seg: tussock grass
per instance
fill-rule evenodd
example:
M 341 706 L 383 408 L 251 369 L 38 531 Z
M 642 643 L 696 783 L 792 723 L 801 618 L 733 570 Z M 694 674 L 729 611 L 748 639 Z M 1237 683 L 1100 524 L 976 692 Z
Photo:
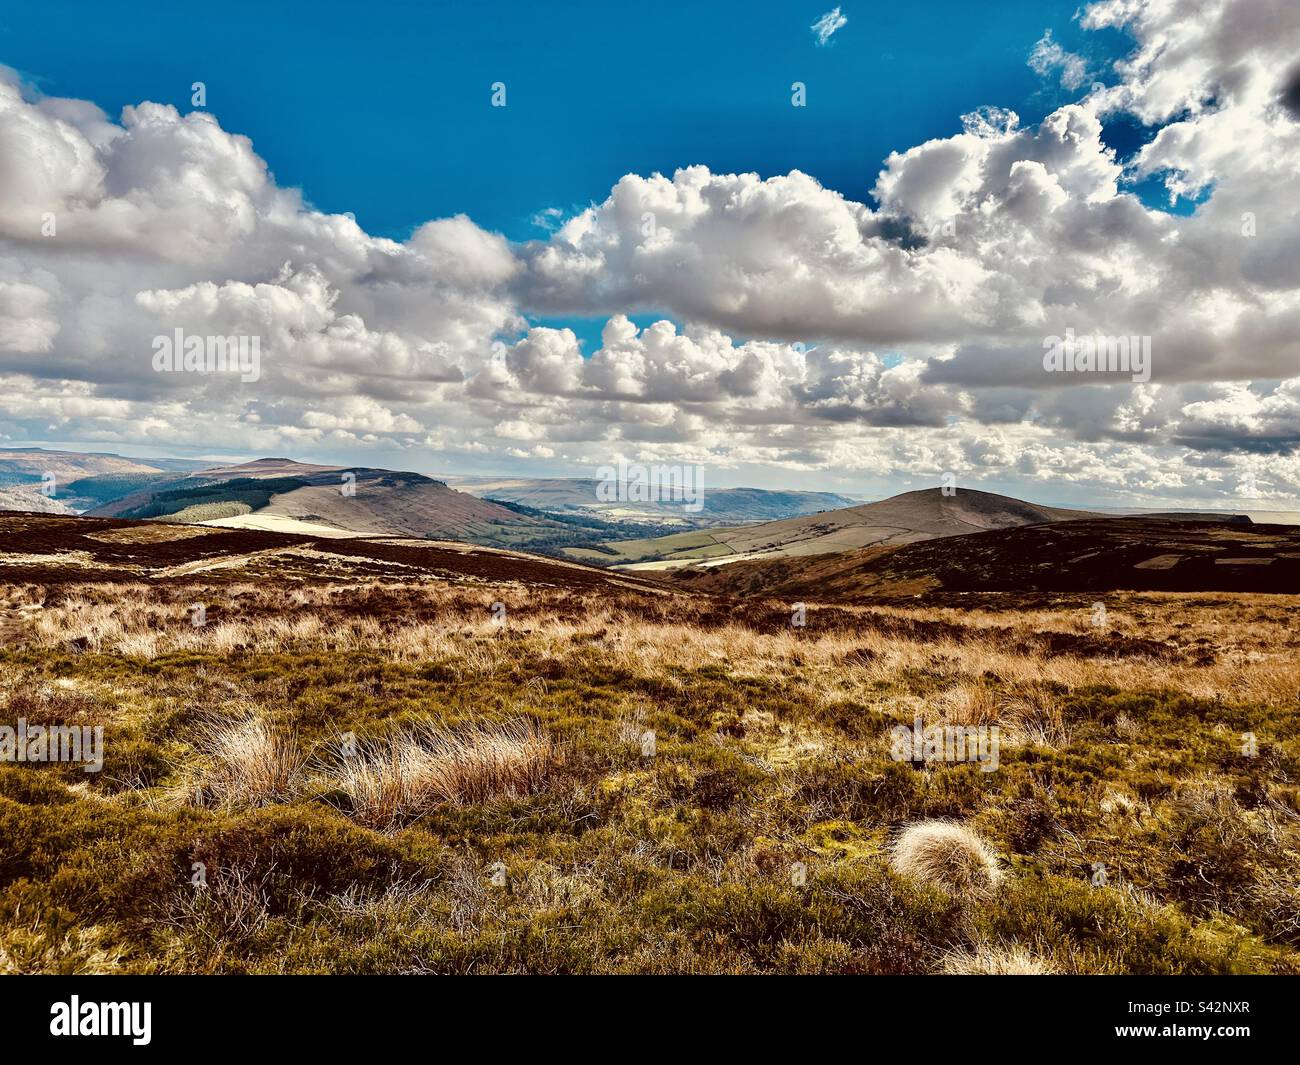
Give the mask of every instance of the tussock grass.
M 210 719 L 199 727 L 194 745 L 203 760 L 193 782 L 182 785 L 182 796 L 203 805 L 256 807 L 284 801 L 292 797 L 300 783 L 303 760 L 296 737 L 274 727 L 258 716 L 248 715 L 230 719 Z
M 895 871 L 956 896 L 972 899 L 981 899 L 989 897 L 1002 878 L 996 854 L 988 844 L 974 832 L 963 825 L 944 821 L 927 821 L 907 827 L 893 844 L 891 864 Z
M 464 805 L 530 794 L 542 788 L 558 758 L 555 743 L 531 721 L 518 719 L 496 725 L 487 724 L 452 730 L 425 724 L 383 740 L 362 742 L 353 756 L 344 758 L 326 774 L 326 781 L 348 798 L 351 815 L 364 825 L 387 830 L 440 804 Z
M 945 975 L 1052 975 L 1057 971 L 1051 964 L 1021 947 L 984 946 L 974 950 L 955 950 L 948 953 L 942 959 L 941 972 Z

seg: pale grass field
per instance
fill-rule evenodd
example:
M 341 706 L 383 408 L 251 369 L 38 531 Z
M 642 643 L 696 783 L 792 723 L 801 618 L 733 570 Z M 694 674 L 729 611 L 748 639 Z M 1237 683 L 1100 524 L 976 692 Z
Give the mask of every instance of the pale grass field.
M 694 621 L 699 603 L 684 596 L 656 604 L 653 617 L 599 600 L 584 601 L 578 616 L 549 617 L 547 594 L 413 585 L 402 589 L 444 617 L 404 624 L 400 617 L 346 616 L 332 611 L 373 586 L 319 586 L 288 591 L 230 584 L 207 593 L 231 605 L 233 618 L 191 626 L 187 601 L 161 602 L 157 589 L 143 584 L 112 586 L 109 599 L 96 585 L 75 590 L 56 605 L 43 605 L 40 590 L 9 587 L 3 600 L 32 620 L 28 638 L 35 647 L 54 649 L 80 639 L 89 651 L 149 660 L 168 654 L 371 652 L 399 662 L 438 661 L 469 677 L 491 676 L 511 663 L 520 649 L 507 633 L 541 661 L 566 658 L 575 650 L 646 676 L 663 677 L 723 662 L 735 675 L 762 677 L 799 667 L 798 678 L 814 698 L 837 699 L 868 694 L 914 670 L 928 670 L 947 684 L 942 702 L 925 710 L 954 723 L 988 723 L 1001 712 L 1050 714 L 1050 707 L 1032 705 L 1047 684 L 1071 690 L 1099 685 L 1165 689 L 1193 696 L 1291 704 L 1300 692 L 1300 669 L 1290 597 L 1218 593 L 1193 598 L 1157 593 L 1111 596 L 1104 632 L 1159 641 L 1202 641 L 1216 652 L 1213 664 L 1196 666 L 1145 657 L 1101 658 L 1026 653 L 982 634 L 997 628 L 1030 641 L 1037 632 L 1097 633 L 1087 605 L 1066 609 L 997 611 L 926 607 L 853 608 L 846 613 L 942 622 L 961 627 L 960 638 L 921 640 L 864 629 L 756 631 L 742 623 L 703 628 Z M 971 680 L 994 673 L 1025 706 L 990 705 L 987 687 Z M 503 601 L 511 619 L 504 628 L 493 620 L 491 605 Z M 789 608 L 773 603 L 772 616 Z
M 244 583 L 196 590 L 193 599 L 163 602 L 157 588 L 142 584 L 74 589 L 58 603 L 33 610 L 43 599 L 36 589 L 6 588 L 2 598 L 30 618 L 29 640 L 48 651 L 82 639 L 89 651 L 147 662 L 168 654 L 372 654 L 399 663 L 438 663 L 466 683 L 510 672 L 522 653 L 539 666 L 579 659 L 593 667 L 617 668 L 685 691 L 700 668 L 723 667 L 735 678 L 783 678 L 800 701 L 817 710 L 850 700 L 873 706 L 893 719 L 936 724 L 999 726 L 1003 745 L 1065 748 L 1073 738 L 1061 704 L 1071 693 L 1104 685 L 1121 690 L 1167 690 L 1193 697 L 1289 706 L 1300 697 L 1300 674 L 1287 597 L 1217 594 L 1188 598 L 1157 593 L 1111 597 L 1106 630 L 1149 640 L 1208 640 L 1217 655 L 1213 664 L 1198 666 L 1147 657 L 1093 658 L 1068 653 L 1048 656 L 1005 647 L 1005 630 L 1029 642 L 1038 632 L 1097 633 L 1089 603 L 1058 609 L 853 608 L 844 614 L 947 623 L 960 629 L 958 637 L 926 640 L 840 626 L 821 632 L 787 627 L 760 633 L 739 621 L 710 628 L 695 623 L 698 601 L 682 596 L 654 603 L 652 619 L 602 600 L 583 600 L 577 615 L 556 616 L 554 597 L 534 591 L 415 585 L 401 587 L 436 619 L 404 623 L 401 616 L 340 615 L 337 609 L 372 591 L 393 592 L 394 585 L 314 586 L 284 590 Z M 344 789 L 373 825 L 393 825 L 419 807 L 424 784 L 411 784 L 418 744 L 397 773 L 377 754 L 349 767 Z M 806 725 L 776 724 L 750 733 L 760 756 L 773 765 L 832 748 L 851 754 L 860 747 Z M 193 601 L 223 602 L 236 617 L 193 627 L 187 607 Z M 505 602 L 509 619 L 504 627 L 492 619 L 494 602 Z M 1121 717 L 1116 729 L 1138 732 L 1140 723 Z M 772 602 L 770 614 L 788 619 L 788 606 Z M 913 691 L 918 673 L 930 678 L 923 691 Z M 881 739 L 862 748 L 878 753 Z

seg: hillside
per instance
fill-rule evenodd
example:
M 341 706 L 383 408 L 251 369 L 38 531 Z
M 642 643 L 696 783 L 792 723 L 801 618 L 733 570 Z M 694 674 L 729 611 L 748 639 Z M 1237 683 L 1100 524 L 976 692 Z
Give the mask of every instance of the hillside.
M 1133 517 L 1073 521 L 980 533 L 900 546 L 880 546 L 816 559 L 743 561 L 721 569 L 683 571 L 676 576 L 686 588 L 717 593 L 750 594 L 853 603 L 943 593 L 1000 592 L 1214 591 L 1300 593 L 1300 527 Z
M 351 535 L 428 537 L 507 546 L 542 542 L 566 530 L 560 523 L 516 513 L 499 505 L 452 490 L 443 483 L 415 473 L 306 464 L 283 458 L 267 458 L 234 465 L 208 468 L 154 483 L 89 510 L 90 516 L 172 520 L 230 527 L 339 536 Z
M 559 527 L 554 523 L 524 516 L 497 505 L 451 489 L 439 482 L 414 474 L 395 474 L 382 471 L 358 470 L 355 496 L 341 493 L 337 476 L 323 484 L 312 483 L 275 496 L 256 515 L 323 524 L 361 535 L 408 536 L 485 541 L 527 542 L 535 530 L 538 540 Z M 239 519 L 223 519 L 212 524 L 240 525 Z
M 201 462 L 178 459 L 133 459 L 114 454 L 70 452 L 37 448 L 0 449 L 0 510 L 24 510 L 55 513 L 73 513 L 88 510 L 108 500 L 157 482 L 173 479 L 181 472 L 203 466 Z M 53 494 L 32 499 L 48 478 L 53 487 Z
M 20 511 L 56 514 L 69 514 L 74 512 L 63 501 L 47 496 L 41 492 L 41 485 L 19 485 L 11 487 L 0 487 L 0 511 Z
M 644 540 L 607 542 L 592 549 L 577 548 L 566 551 L 570 557 L 609 564 L 655 563 L 654 568 L 670 568 L 700 562 L 710 565 L 731 564 L 745 559 L 768 556 L 809 556 L 847 551 L 870 546 L 895 545 L 980 531 L 1094 517 L 1094 513 L 1036 505 L 1004 496 L 967 489 L 946 497 L 939 488 L 907 492 L 882 501 L 823 513 L 732 529 L 715 529 Z
M 109 474 L 156 473 L 163 468 L 146 460 L 137 460 L 111 454 L 68 452 L 35 448 L 17 448 L 13 449 L 0 449 L 0 484 L 40 482 L 47 473 L 53 475 L 58 482 L 68 482 L 84 477 Z
M 166 522 L 29 514 L 0 514 L 0 583 L 34 582 L 50 587 L 94 581 L 144 580 L 163 583 L 197 579 L 218 583 L 254 581 L 291 586 L 306 581 L 389 581 L 520 582 L 550 588 L 595 591 L 608 595 L 616 590 L 663 594 L 662 584 L 629 575 L 513 551 L 441 540 L 356 537 L 341 540 L 328 537 Z

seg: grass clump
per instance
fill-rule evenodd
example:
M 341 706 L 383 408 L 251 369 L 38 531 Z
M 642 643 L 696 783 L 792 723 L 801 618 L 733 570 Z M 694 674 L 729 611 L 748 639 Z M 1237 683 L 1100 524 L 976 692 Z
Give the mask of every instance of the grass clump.
M 241 718 L 209 721 L 200 727 L 195 745 L 204 763 L 193 786 L 193 798 L 197 804 L 257 807 L 288 800 L 299 785 L 303 761 L 295 736 L 277 729 L 259 717 L 247 716 Z
M 892 847 L 891 865 L 896 872 L 933 886 L 951 895 L 976 899 L 988 898 L 1002 879 L 996 854 L 988 844 L 973 831 L 957 823 L 942 821 L 927 821 L 907 827 Z
M 943 957 L 941 972 L 945 975 L 1052 975 L 1057 971 L 1047 962 L 1021 947 L 984 946 L 973 950 L 959 949 L 950 952 Z
M 521 797 L 541 790 L 558 759 L 556 744 L 536 724 L 523 718 L 499 724 L 476 725 L 454 730 L 424 724 L 383 740 L 366 742 L 327 773 L 328 782 L 347 798 L 350 812 L 361 824 L 388 830 L 441 804 L 470 805 L 505 797 Z

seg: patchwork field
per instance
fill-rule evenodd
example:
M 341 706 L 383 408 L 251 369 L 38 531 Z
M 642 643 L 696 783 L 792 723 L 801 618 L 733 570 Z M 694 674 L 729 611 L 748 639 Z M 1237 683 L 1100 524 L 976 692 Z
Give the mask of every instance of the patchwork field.
M 1100 625 L 1094 592 L 987 593 L 857 605 L 709 595 L 599 570 L 477 548 L 395 540 L 314 541 L 271 533 L 25 516 L 22 534 L 0 530 L 1 723 L 103 727 L 102 771 L 74 763 L 0 763 L 0 972 L 823 972 L 1300 973 L 1300 599 L 1259 593 L 1108 592 Z M 892 729 L 916 724 L 999 730 L 996 764 L 897 757 Z

